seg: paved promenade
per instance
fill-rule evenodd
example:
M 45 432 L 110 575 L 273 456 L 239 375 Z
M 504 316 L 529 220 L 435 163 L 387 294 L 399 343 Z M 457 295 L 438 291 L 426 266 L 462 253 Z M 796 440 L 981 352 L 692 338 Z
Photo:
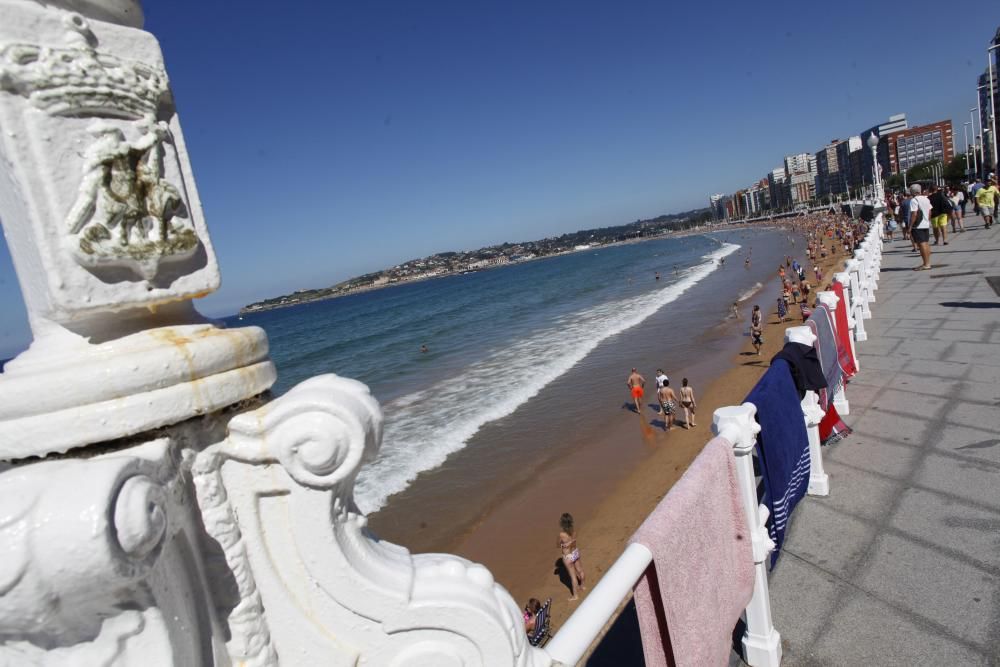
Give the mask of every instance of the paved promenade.
M 1000 665 L 1000 298 L 985 279 L 995 275 L 1000 290 L 1000 225 L 985 231 L 980 218 L 968 217 L 968 232 L 951 237 L 949 246 L 932 246 L 933 271 L 911 272 L 919 261 L 901 240 L 886 244 L 881 279 L 872 319 L 865 322 L 869 340 L 859 345 L 860 374 L 849 384 L 850 415 L 844 418 L 855 434 L 823 451 L 832 493 L 827 498 L 806 498 L 794 513 L 783 553 L 770 579 L 773 616 L 783 641 L 784 665 Z

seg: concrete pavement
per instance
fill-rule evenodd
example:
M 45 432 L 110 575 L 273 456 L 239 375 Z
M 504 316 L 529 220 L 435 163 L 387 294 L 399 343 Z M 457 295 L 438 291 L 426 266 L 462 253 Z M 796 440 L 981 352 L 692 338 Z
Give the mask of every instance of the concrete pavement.
M 831 488 L 829 498 L 806 498 L 794 512 L 783 553 L 769 579 L 774 622 L 783 639 L 784 665 L 1000 665 L 1000 298 L 985 278 L 1000 275 L 1000 225 L 985 231 L 980 218 L 968 217 L 969 231 L 949 237 L 949 246 L 932 246 L 932 271 L 912 272 L 919 260 L 900 239 L 886 244 L 880 283 L 872 319 L 865 321 L 869 341 L 859 344 L 860 372 L 847 388 L 853 436 L 823 451 Z

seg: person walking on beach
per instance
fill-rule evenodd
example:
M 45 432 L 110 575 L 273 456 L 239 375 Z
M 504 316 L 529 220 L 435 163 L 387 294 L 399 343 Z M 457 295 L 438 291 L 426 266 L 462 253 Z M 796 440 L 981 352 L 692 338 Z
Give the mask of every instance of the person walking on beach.
M 931 270 L 930 257 L 931 252 L 929 244 L 931 220 L 931 204 L 927 197 L 921 194 L 923 188 L 918 184 L 914 184 L 909 187 L 912 195 L 910 207 L 910 237 L 921 257 L 923 263 L 912 270 Z
M 739 310 L 739 306 L 738 302 L 733 302 L 731 310 L 734 317 L 734 318 L 739 319 L 741 318 Z
M 665 382 L 669 381 L 669 379 L 662 369 L 657 369 L 655 379 L 656 387 L 658 388 L 662 387 Z
M 660 412 L 664 419 L 664 430 L 669 431 L 673 426 L 676 409 L 677 396 L 669 385 L 669 379 L 657 390 L 657 396 L 660 407 Z
M 572 595 L 568 600 L 573 601 L 579 599 L 578 591 L 587 589 L 584 584 L 585 578 L 576 537 L 573 516 L 568 513 L 563 513 L 560 519 L 560 529 L 558 544 L 562 554 L 562 559 L 570 578 Z
M 641 401 L 644 395 L 645 378 L 637 372 L 637 368 L 632 368 L 630 374 L 627 379 L 627 387 L 629 388 L 630 394 L 634 402 L 637 413 L 641 414 Z
M 685 430 L 697 426 L 692 420 L 693 415 L 695 414 L 696 404 L 693 388 L 689 386 L 688 379 L 683 377 L 682 382 L 682 386 L 680 390 L 680 398 L 681 404 L 684 410 L 684 414 Z
M 759 357 L 761 348 L 763 344 L 762 332 L 762 314 L 759 305 L 755 305 L 753 309 L 751 321 L 751 331 L 752 343 L 756 349 L 756 353 Z

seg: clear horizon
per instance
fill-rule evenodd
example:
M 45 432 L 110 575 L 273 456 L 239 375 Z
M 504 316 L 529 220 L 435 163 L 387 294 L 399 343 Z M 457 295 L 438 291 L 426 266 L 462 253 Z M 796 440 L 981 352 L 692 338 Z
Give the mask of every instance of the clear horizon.
M 859 133 L 897 113 L 906 113 L 910 126 L 952 119 L 956 151 L 964 149 L 963 125 L 976 101 L 976 77 L 986 68 L 986 47 L 1000 23 L 1000 13 L 962 24 L 947 48 L 907 60 L 904 36 L 923 31 L 940 6 L 922 1 L 900 10 L 851 0 L 830 14 L 818 6 L 759 7 L 742 3 L 674 8 L 639 2 L 625 11 L 594 2 L 482 7 L 455 2 L 426 6 L 401 3 L 301 6 L 250 1 L 234 12 L 221 4 L 186 1 L 146 4 L 146 28 L 160 39 L 223 279 L 222 289 L 197 304 L 209 316 L 231 314 L 251 301 L 334 283 L 433 253 L 543 238 L 587 228 L 609 226 L 707 206 L 710 193 L 730 193 L 763 177 L 787 155 L 818 150 L 830 140 Z M 24 309 L 7 250 L 0 252 L 0 357 L 12 356 L 30 341 Z M 914 93 L 914 79 L 927 82 L 924 90 Z

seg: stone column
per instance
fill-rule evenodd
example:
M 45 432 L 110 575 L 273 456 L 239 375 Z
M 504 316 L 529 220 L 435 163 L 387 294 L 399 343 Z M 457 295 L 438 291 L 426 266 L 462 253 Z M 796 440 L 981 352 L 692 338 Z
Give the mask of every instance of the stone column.
M 0 180 L 0 214 L 35 338 L 29 350 L 7 364 L 0 387 L 0 458 L 13 459 L 59 452 L 96 442 L 121 438 L 214 411 L 265 391 L 275 379 L 263 330 L 253 327 L 226 331 L 206 321 L 194 310 L 191 300 L 216 290 L 220 279 L 158 44 L 153 36 L 141 30 L 142 11 L 132 0 L 70 0 L 42 3 L 19 0 L 0 0 L 0 153 L 6 177 Z
M 32 326 L 33 344 L 0 374 L 0 664 L 114 665 L 478 665 L 541 666 L 552 661 L 527 644 L 519 607 L 483 566 L 450 555 L 417 555 L 371 536 L 353 501 L 353 483 L 361 464 L 375 456 L 381 441 L 381 410 L 364 385 L 331 375 L 311 378 L 273 402 L 266 393 L 276 378 L 264 331 L 256 327 L 224 329 L 197 314 L 192 301 L 218 288 L 220 279 L 158 42 L 142 28 L 142 9 L 136 0 L 0 0 L 0 214 Z

